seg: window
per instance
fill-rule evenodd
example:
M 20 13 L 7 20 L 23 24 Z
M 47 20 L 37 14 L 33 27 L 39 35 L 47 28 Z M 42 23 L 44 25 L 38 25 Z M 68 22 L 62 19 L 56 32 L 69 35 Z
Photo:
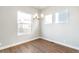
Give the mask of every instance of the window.
M 45 15 L 45 16 L 44 20 L 45 24 L 52 24 L 52 15 L 50 13 L 49 15 Z
M 32 21 L 32 15 L 30 14 L 19 11 L 17 13 L 17 23 L 18 27 L 17 25 L 18 31 L 17 30 L 18 33 L 16 34 L 21 35 L 26 34 L 30 34 L 31 33 L 31 29 L 32 25 L 31 27 Z
M 69 12 L 66 8 L 66 10 L 64 10 L 60 12 L 56 12 L 55 15 L 55 23 L 67 23 L 69 20 Z

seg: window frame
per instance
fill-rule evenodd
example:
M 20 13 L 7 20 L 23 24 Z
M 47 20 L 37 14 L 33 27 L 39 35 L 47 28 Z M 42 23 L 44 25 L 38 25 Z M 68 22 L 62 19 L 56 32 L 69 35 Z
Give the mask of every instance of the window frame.
M 30 23 L 27 22 L 28 21 L 27 18 L 26 21 L 27 23 L 19 22 L 19 18 L 18 17 L 21 17 L 19 16 L 19 12 L 20 12 L 20 15 L 22 13 L 23 14 L 24 12 L 19 11 L 17 12 L 17 35 L 25 35 L 25 34 L 31 34 L 32 31 L 32 14 L 31 13 L 25 13 L 25 14 L 30 15 L 31 18 L 28 18 L 28 19 L 30 19 Z M 27 28 L 25 29 L 23 28 L 23 24 L 27 24 L 27 26 L 30 26 L 30 28 L 29 29 Z M 20 32 L 20 31 L 22 29 L 23 32 Z M 22 19 L 20 19 L 21 21 Z M 25 32 L 26 29 L 26 32 Z M 20 29 L 20 28 L 22 28 Z M 23 19 L 24 19 L 24 18 Z M 24 20 L 23 20 L 24 21 Z M 30 24 L 30 25 L 29 24 Z M 22 27 L 21 27 L 22 26 Z M 30 31 L 29 30 L 30 30 Z M 28 31 L 29 31 L 29 32 Z M 27 33 L 28 32 L 28 33 Z

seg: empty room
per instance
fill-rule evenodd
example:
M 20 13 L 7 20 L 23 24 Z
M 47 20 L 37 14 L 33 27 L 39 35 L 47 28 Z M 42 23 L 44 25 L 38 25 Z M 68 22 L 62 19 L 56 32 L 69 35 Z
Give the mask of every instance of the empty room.
M 0 6 L 0 53 L 79 53 L 79 7 L 77 6 Z

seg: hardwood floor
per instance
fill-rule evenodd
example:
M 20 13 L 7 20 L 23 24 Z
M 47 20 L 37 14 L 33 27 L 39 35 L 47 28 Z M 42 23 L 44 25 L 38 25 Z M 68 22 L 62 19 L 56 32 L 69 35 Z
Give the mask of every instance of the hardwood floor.
M 25 43 L 24 44 L 13 47 L 5 49 L 0 51 L 0 53 L 78 53 L 79 51 L 74 49 L 63 46 L 52 42 L 47 41 L 43 39 L 38 38 L 40 39 L 32 41 L 31 42 Z

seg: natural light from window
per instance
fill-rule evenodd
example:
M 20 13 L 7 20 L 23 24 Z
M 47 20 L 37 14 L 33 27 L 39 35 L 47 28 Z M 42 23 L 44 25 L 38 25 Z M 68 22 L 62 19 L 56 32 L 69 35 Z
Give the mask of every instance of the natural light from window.
M 52 15 L 50 13 L 49 15 L 45 15 L 44 19 L 44 23 L 47 24 L 52 24 Z
M 69 21 L 69 11 L 70 10 L 66 9 L 59 12 L 56 12 L 55 15 L 55 23 L 68 23 Z
M 17 14 L 17 35 L 19 35 L 30 34 L 31 33 L 31 29 L 32 25 L 31 27 L 32 23 L 32 15 L 31 14 L 20 11 L 18 11 Z

